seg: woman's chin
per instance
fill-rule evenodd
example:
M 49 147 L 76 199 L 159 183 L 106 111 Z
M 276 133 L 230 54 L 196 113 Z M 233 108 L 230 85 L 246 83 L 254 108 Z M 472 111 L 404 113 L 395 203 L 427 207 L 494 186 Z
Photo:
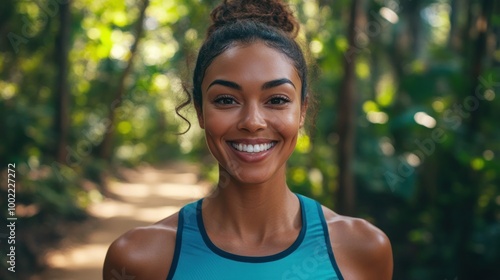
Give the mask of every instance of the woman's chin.
M 238 174 L 234 177 L 235 181 L 238 185 L 246 185 L 250 186 L 255 185 L 260 185 L 265 183 L 271 179 L 267 177 L 269 176 L 263 176 L 263 172 L 251 172 L 254 174 L 246 174 L 248 173 L 242 174 Z

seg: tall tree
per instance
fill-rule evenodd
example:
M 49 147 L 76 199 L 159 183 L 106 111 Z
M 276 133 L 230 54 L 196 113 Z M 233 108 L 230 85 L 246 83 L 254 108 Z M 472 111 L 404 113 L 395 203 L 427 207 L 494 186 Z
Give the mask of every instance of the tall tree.
M 348 55 L 344 62 L 344 75 L 341 86 L 338 104 L 338 118 L 337 129 L 339 137 L 338 150 L 338 165 L 339 169 L 337 203 L 339 212 L 348 215 L 353 215 L 355 211 L 355 205 L 356 189 L 353 171 L 356 124 L 356 91 L 355 87 L 356 81 L 355 69 L 357 52 L 356 47 L 356 33 L 358 20 L 361 8 L 361 0 L 352 0 L 350 7 L 350 16 L 348 28 L 348 40 L 349 48 L 347 51 Z
M 68 58 L 70 46 L 71 26 L 71 13 L 70 9 L 71 5 L 71 0 L 67 1 L 67 2 L 59 4 L 59 29 L 56 40 L 55 53 L 54 57 L 55 57 L 57 68 L 56 92 L 55 94 L 56 98 L 55 133 L 56 137 L 55 148 L 55 157 L 58 162 L 64 162 L 67 155 L 67 139 L 69 131 L 69 102 L 70 95 L 68 83 Z
M 468 80 L 468 84 L 463 96 L 465 101 L 469 97 L 476 96 L 476 89 L 481 88 L 484 90 L 487 88 L 482 88 L 479 83 L 485 67 L 484 63 L 488 52 L 487 40 L 489 27 L 491 29 L 491 24 L 492 12 L 494 8 L 494 1 L 486 0 L 479 0 L 478 4 L 480 11 L 477 16 L 469 15 L 470 19 L 468 29 L 473 32 L 469 32 L 469 50 L 468 56 L 469 60 L 464 77 Z M 473 272 L 468 264 L 471 254 L 469 246 L 472 240 L 473 232 L 477 217 L 475 209 L 477 209 L 477 202 L 483 188 L 480 182 L 481 181 L 479 172 L 468 167 L 465 172 L 460 173 L 460 181 L 470 186 L 478 186 L 467 188 L 467 193 L 461 199 L 458 212 L 462 218 L 457 226 L 457 259 L 459 275 L 472 275 Z M 465 140 L 468 146 L 478 146 L 475 139 L 481 131 L 481 118 L 482 110 L 469 110 L 470 116 L 464 120 Z M 477 3 L 470 1 L 469 13 L 475 10 L 471 7 Z
M 109 127 L 107 133 L 105 133 L 103 140 L 100 145 L 99 150 L 99 157 L 105 160 L 109 161 L 111 160 L 113 144 L 114 130 L 117 109 L 121 105 L 126 86 L 126 79 L 131 72 L 134 59 L 137 53 L 139 43 L 144 31 L 144 22 L 146 9 L 149 5 L 149 0 L 143 0 L 142 3 L 137 21 L 135 25 L 135 39 L 130 49 L 129 59 L 126 67 L 119 78 L 117 88 L 115 92 L 113 102 L 112 101 L 108 117 L 109 123 Z

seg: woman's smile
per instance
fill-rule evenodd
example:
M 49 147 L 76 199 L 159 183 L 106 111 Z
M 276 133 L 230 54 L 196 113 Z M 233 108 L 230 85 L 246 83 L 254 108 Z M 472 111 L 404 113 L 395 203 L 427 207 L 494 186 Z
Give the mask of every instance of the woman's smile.
M 272 141 L 265 139 L 240 139 L 242 140 L 230 141 L 229 140 L 228 144 L 231 148 L 236 156 L 241 160 L 249 163 L 262 161 L 268 158 L 271 154 L 273 149 L 276 145 L 277 141 Z
M 259 153 L 267 151 L 271 149 L 276 144 L 275 140 L 268 143 L 258 144 L 248 144 L 242 143 L 238 141 L 231 142 L 229 142 L 231 146 L 235 149 L 240 152 L 253 153 Z

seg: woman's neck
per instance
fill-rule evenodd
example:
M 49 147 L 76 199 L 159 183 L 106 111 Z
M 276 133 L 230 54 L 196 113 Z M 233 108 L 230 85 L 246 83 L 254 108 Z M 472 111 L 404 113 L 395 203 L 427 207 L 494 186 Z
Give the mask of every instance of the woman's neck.
M 279 232 L 287 232 L 300 230 L 301 223 L 300 210 L 300 204 L 297 197 L 291 192 L 286 184 L 286 178 L 284 173 L 282 176 L 276 176 L 267 182 L 258 184 L 246 185 L 231 179 L 227 180 L 223 186 L 219 186 L 213 194 L 205 199 L 203 203 L 203 214 L 207 231 L 214 231 L 226 233 L 232 236 L 238 236 L 243 240 L 254 240 L 254 242 L 262 242 Z

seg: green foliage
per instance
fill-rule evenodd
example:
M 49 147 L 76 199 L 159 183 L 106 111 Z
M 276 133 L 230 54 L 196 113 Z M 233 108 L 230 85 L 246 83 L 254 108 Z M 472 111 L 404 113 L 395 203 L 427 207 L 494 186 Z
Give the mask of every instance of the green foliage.
M 356 45 L 349 49 L 347 38 L 350 1 L 292 0 L 291 4 L 303 24 L 299 38 L 311 61 L 311 93 L 316 99 L 318 109 L 317 116 L 300 136 L 296 151 L 289 160 L 288 183 L 293 190 L 315 198 L 335 209 L 334 198 L 338 189 L 337 145 L 338 95 L 342 81 L 344 60 L 351 61 L 353 50 L 357 55 L 355 62 L 357 98 L 356 134 L 354 167 L 357 190 L 357 214 L 384 230 L 392 241 L 395 263 L 395 279 L 494 279 L 500 272 L 497 264 L 500 257 L 500 131 L 497 123 L 500 118 L 500 50 L 497 40 L 500 26 L 497 6 L 487 23 L 488 33 L 484 52 L 477 40 L 477 28 L 482 26 L 477 14 L 485 2 L 476 0 L 457 4 L 453 1 L 369 1 L 363 8 L 367 16 L 357 28 Z M 61 233 L 54 229 L 63 222 L 83 219 L 85 206 L 98 197 L 96 188 L 87 188 L 83 182 L 91 181 L 103 188 L 103 175 L 118 165 L 135 166 L 143 162 L 160 163 L 181 158 L 199 162 L 208 178 L 217 180 L 216 167 L 208 152 L 191 107 L 183 111 L 193 124 L 191 130 L 183 136 L 177 136 L 188 126 L 173 111 L 185 98 L 183 84 L 188 90 L 197 50 L 204 38 L 210 10 L 220 1 L 178 0 L 152 0 L 146 12 L 145 29 L 131 73 L 125 78 L 125 93 L 121 100 L 114 98 L 118 83 L 130 56 L 129 50 L 135 39 L 134 29 L 141 1 L 73 0 L 71 9 L 72 17 L 69 62 L 70 108 L 65 162 L 57 163 L 56 102 L 57 69 L 55 47 L 59 28 L 58 9 L 48 5 L 54 1 L 0 1 L 0 131 L 0 170 L 6 169 L 8 163 L 16 163 L 19 177 L 17 193 L 19 209 L 36 209 L 22 219 L 21 235 L 34 242 L 55 241 Z M 37 260 L 40 250 L 20 244 L 20 267 L 36 269 L 40 264 Z M 101 159 L 97 156 L 104 136 L 110 129 L 114 130 L 112 159 Z M 109 120 L 109 112 L 116 107 L 115 119 Z M 42 230 L 37 237 L 30 233 L 33 229 Z M 0 192 L 1 198 L 6 197 L 3 184 Z

